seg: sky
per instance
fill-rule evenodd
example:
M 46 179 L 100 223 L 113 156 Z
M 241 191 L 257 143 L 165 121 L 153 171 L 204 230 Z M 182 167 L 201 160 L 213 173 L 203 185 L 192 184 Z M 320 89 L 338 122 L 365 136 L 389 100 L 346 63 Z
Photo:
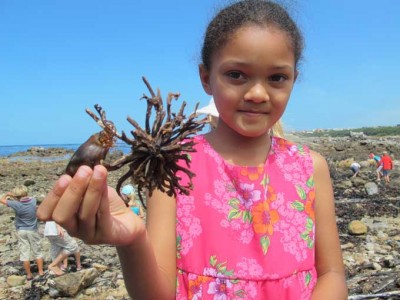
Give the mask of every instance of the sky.
M 197 104 L 206 105 L 210 98 L 203 90 L 198 75 L 198 67 L 204 30 L 216 11 L 225 5 L 226 1 L 216 0 L 187 1 L 111 0 L 0 0 L 0 110 L 2 121 L 0 127 L 0 145 L 33 145 L 81 143 L 101 129 L 85 111 L 86 107 L 94 111 L 94 104 L 104 107 L 108 119 L 114 122 L 119 132 L 130 132 L 133 128 L 126 119 L 128 115 L 140 124 L 144 125 L 146 102 L 139 99 L 148 91 L 141 78 L 146 77 L 154 89 L 159 88 L 164 99 L 171 92 L 180 92 L 181 96 L 173 107 L 176 112 L 183 101 L 188 102 L 185 111 L 188 116 Z M 306 45 L 298 79 L 282 121 L 287 131 L 396 125 L 400 123 L 400 0 L 283 0 L 304 34 Z

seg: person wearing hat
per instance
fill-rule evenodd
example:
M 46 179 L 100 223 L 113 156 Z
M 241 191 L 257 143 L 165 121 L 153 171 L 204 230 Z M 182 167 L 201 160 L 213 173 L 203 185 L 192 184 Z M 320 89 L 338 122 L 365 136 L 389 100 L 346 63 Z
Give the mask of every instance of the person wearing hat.
M 121 194 L 122 198 L 125 202 L 135 214 L 144 219 L 145 217 L 144 211 L 142 206 L 136 198 L 136 195 L 134 187 L 130 184 L 124 186 L 121 190 Z

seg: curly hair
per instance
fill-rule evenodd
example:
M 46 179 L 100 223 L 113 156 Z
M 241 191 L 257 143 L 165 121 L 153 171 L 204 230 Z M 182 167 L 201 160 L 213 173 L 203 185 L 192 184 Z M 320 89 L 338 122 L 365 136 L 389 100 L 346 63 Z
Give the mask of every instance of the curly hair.
M 22 185 L 21 186 L 15 187 L 12 191 L 13 196 L 14 196 L 19 199 L 19 198 L 26 197 L 28 194 L 28 190 L 26 186 Z
M 292 46 L 295 58 L 296 68 L 301 59 L 304 46 L 304 40 L 300 30 L 284 7 L 274 2 L 262 0 L 242 0 L 224 8 L 215 16 L 209 24 L 205 32 L 203 45 L 201 53 L 202 63 L 207 70 L 210 70 L 211 66 L 212 55 L 227 43 L 232 36 L 236 31 L 244 26 L 250 25 L 263 26 L 273 26 L 287 34 Z

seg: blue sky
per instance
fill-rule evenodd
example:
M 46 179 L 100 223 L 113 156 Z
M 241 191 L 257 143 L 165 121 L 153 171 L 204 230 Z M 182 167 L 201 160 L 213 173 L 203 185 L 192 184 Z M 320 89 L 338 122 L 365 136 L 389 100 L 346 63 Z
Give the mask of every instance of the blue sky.
M 202 107 L 210 101 L 200 84 L 197 67 L 204 28 L 216 10 L 223 5 L 225 1 L 177 1 L 120 0 L 116 1 L 95 0 L 35 0 L 0 0 L 0 110 L 2 118 L 0 129 L 0 145 L 71 143 L 81 143 L 100 128 L 85 112 L 85 108 L 92 108 L 97 102 L 106 110 L 108 119 L 114 121 L 119 131 L 130 131 L 133 127 L 125 120 L 128 115 L 143 125 L 146 102 L 138 99 L 148 91 L 140 78 L 145 75 L 154 88 L 159 87 L 164 97 L 169 92 L 181 92 L 178 108 L 184 99 L 188 104 L 185 112 L 190 113 L 198 101 Z M 296 84 L 283 120 L 287 130 L 303 130 L 319 128 L 352 128 L 366 126 L 393 125 L 400 123 L 400 0 L 299 0 L 295 1 L 285 0 L 304 33 L 306 45 L 300 76 Z

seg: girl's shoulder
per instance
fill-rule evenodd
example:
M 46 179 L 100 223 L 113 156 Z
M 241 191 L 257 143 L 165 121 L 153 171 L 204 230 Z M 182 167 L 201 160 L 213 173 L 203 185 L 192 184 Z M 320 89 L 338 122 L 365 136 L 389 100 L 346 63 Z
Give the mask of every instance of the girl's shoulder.
M 272 151 L 277 152 L 287 152 L 293 155 L 295 154 L 306 155 L 310 155 L 311 151 L 309 147 L 306 145 L 301 143 L 297 143 L 281 137 L 272 136 Z
M 313 150 L 307 145 L 301 143 L 297 143 L 280 137 L 273 137 L 273 150 L 276 155 L 280 155 L 287 159 L 291 159 L 300 162 L 301 160 L 304 164 L 312 167 L 312 169 L 327 169 L 327 162 L 324 156 L 317 152 L 318 151 Z

